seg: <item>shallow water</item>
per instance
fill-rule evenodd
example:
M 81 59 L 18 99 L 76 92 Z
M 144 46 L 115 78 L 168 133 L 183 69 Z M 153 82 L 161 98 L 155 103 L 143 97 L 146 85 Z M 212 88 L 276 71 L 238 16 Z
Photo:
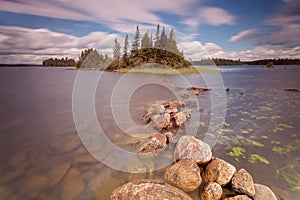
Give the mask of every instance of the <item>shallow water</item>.
M 95 87 L 93 81 L 100 77 L 95 89 L 94 102 L 95 115 L 106 137 L 116 144 L 122 149 L 134 152 L 140 143 L 139 139 L 130 137 L 121 130 L 113 117 L 111 99 L 118 84 L 123 86 L 130 83 L 137 83 L 141 80 L 154 80 L 152 84 L 141 85 L 134 93 L 130 94 L 129 107 L 130 115 L 135 123 L 140 124 L 139 120 L 145 109 L 146 105 L 157 100 L 171 100 L 177 97 L 188 102 L 187 108 L 193 109 L 192 119 L 179 130 L 179 134 L 190 134 L 196 130 L 197 137 L 217 142 L 213 147 L 213 154 L 230 162 L 238 168 L 244 167 L 252 174 L 255 182 L 267 185 L 273 189 L 277 195 L 283 199 L 295 199 L 299 196 L 300 176 L 300 127 L 299 123 L 300 113 L 300 93 L 284 92 L 284 88 L 300 88 L 300 66 L 288 66 L 286 70 L 279 66 L 273 69 L 266 69 L 259 67 L 243 67 L 222 67 L 222 79 L 224 83 L 224 88 L 230 87 L 230 91 L 225 93 L 225 101 L 223 101 L 222 92 L 205 92 L 196 97 L 191 92 L 186 90 L 186 85 L 179 81 L 179 76 L 167 75 L 131 74 L 127 77 L 129 82 L 121 84 L 119 82 L 124 74 L 114 73 L 105 73 L 93 71 L 81 71 L 81 78 L 87 86 Z M 126 182 L 143 178 L 163 178 L 163 168 L 153 172 L 139 173 L 131 173 L 118 171 L 106 166 L 93 157 L 82 143 L 78 134 L 78 129 L 83 130 L 86 137 L 93 141 L 94 133 L 91 127 L 92 118 L 87 117 L 75 127 L 74 114 L 74 99 L 72 99 L 77 72 L 66 68 L 50 68 L 28 67 L 26 68 L 0 68 L 0 153 L 0 199 L 108 199 L 113 189 Z M 184 75 L 191 85 L 205 86 L 207 80 L 198 75 Z M 226 101 L 226 115 L 224 124 L 215 124 L 211 120 L 224 105 Z M 114 158 L 109 150 L 102 148 L 99 154 L 107 160 Z M 126 105 L 122 98 L 116 98 L 113 105 L 117 110 Z M 85 98 L 88 92 L 82 91 L 83 104 L 78 106 L 84 107 L 91 100 Z M 140 134 L 145 137 L 155 130 L 150 127 Z M 190 194 L 197 200 L 199 190 Z M 201 112 L 196 111 L 197 103 L 205 111 Z M 126 96 L 129 91 L 122 90 L 117 93 Z M 118 116 L 121 121 L 128 125 L 126 119 Z M 136 130 L 130 128 L 125 131 L 134 133 Z M 188 98 L 181 97 L 182 94 L 188 94 Z M 214 79 L 214 74 L 206 75 Z M 172 146 L 167 150 L 172 153 Z

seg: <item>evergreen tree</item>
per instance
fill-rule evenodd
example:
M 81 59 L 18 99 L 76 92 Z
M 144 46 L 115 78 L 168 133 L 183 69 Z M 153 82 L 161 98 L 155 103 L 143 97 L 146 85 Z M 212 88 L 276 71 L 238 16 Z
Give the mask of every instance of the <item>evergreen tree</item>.
M 121 46 L 116 37 L 115 42 L 115 44 L 113 50 L 113 58 L 116 59 L 120 57 L 121 55 Z
M 160 37 L 160 48 L 162 49 L 166 49 L 167 41 L 167 36 L 165 31 L 165 27 L 164 26 Z
M 126 34 L 124 42 L 124 46 L 123 49 L 124 57 L 126 55 L 127 57 L 128 47 L 129 45 L 128 34 Z
M 136 31 L 133 42 L 132 43 L 132 51 L 138 51 L 138 50 L 140 46 L 140 34 L 139 27 L 137 24 Z
M 160 26 L 158 23 L 156 33 L 155 35 L 154 48 L 160 48 Z
M 180 53 L 177 47 L 177 43 L 176 43 L 174 30 L 173 27 L 169 33 L 169 37 L 167 39 L 167 43 L 166 48 L 167 50 L 172 52 L 175 53 L 179 54 Z
M 151 49 L 153 47 L 153 43 L 152 40 L 153 42 L 152 33 L 151 31 L 150 35 L 150 39 L 149 44 Z
M 142 39 L 141 44 L 141 48 L 151 48 L 152 46 L 152 42 L 149 36 L 149 33 L 147 32 L 146 31 Z

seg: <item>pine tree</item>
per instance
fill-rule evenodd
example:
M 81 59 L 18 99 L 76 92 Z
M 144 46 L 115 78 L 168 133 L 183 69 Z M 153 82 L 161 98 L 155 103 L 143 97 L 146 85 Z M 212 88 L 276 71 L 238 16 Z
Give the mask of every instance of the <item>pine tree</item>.
M 140 34 L 139 27 L 137 24 L 136 31 L 133 42 L 132 43 L 132 51 L 138 51 L 138 50 L 140 46 Z
M 147 32 L 146 31 L 142 39 L 141 43 L 141 47 L 142 49 L 145 48 L 151 48 L 152 46 L 152 42 L 149 36 L 149 33 Z
M 177 43 L 176 43 L 174 30 L 173 27 L 169 33 L 169 37 L 167 39 L 167 43 L 166 48 L 167 50 L 177 54 L 181 54 L 180 53 L 177 47 Z
M 127 57 L 129 43 L 128 36 L 128 34 L 126 34 L 124 42 L 123 52 L 124 56 L 126 55 Z
M 154 48 L 160 48 L 160 26 L 158 23 L 156 33 L 155 35 Z
M 116 37 L 115 42 L 115 44 L 113 50 L 113 58 L 116 59 L 120 57 L 121 55 L 121 46 Z
M 160 48 L 162 49 L 166 49 L 167 41 L 167 36 L 165 32 L 165 28 L 164 26 L 160 37 Z

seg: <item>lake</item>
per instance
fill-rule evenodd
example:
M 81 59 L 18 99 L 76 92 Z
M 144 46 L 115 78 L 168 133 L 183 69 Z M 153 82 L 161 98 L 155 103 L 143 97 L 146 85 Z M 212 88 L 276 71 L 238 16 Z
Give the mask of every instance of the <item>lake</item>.
M 109 199 L 113 189 L 127 182 L 144 178 L 163 178 L 164 169 L 172 160 L 172 145 L 167 149 L 164 160 L 151 160 L 141 167 L 136 165 L 130 159 L 143 139 L 156 130 L 151 127 L 143 127 L 139 121 L 147 105 L 159 100 L 171 100 L 176 98 L 187 102 L 186 108 L 192 110 L 192 117 L 178 132 L 178 134 L 191 134 L 206 141 L 211 145 L 213 154 L 231 163 L 239 169 L 243 167 L 252 174 L 254 181 L 269 186 L 280 199 L 297 199 L 300 193 L 300 93 L 284 91 L 285 88 L 300 88 L 300 66 L 276 66 L 270 70 L 259 66 L 225 66 L 220 74 L 186 75 L 173 75 L 127 74 L 91 71 L 77 71 L 70 68 L 16 67 L 4 67 L 0 68 L 0 190 L 0 199 Z M 186 88 L 190 86 L 212 87 L 211 92 L 204 92 L 196 96 Z M 199 199 L 199 190 L 189 193 L 195 199 Z

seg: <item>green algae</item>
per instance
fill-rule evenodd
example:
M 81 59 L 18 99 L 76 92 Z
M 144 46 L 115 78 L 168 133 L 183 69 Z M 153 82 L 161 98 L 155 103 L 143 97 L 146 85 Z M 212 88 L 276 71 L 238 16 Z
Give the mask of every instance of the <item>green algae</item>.
M 256 154 L 250 154 L 250 158 L 247 160 L 251 163 L 257 163 L 255 162 L 259 161 L 265 164 L 269 165 L 270 163 L 266 158 L 260 155 Z

